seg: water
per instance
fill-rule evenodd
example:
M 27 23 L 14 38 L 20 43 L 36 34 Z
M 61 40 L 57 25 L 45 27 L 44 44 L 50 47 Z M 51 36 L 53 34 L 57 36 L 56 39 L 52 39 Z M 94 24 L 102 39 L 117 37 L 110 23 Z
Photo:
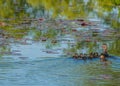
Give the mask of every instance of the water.
M 119 30 L 120 24 L 120 6 L 119 8 L 120 0 L 102 0 L 104 1 L 98 0 L 56 0 L 55 2 L 52 0 L 0 0 L 0 8 L 2 9 L 0 13 L 0 86 L 119 86 L 120 82 L 120 66 L 119 68 L 120 62 L 120 28 Z M 106 44 L 108 48 L 108 53 L 115 58 L 108 58 L 109 64 L 101 63 L 99 59 L 89 60 L 86 61 L 69 58 L 76 53 L 80 54 L 81 53 L 85 53 L 89 54 L 90 52 L 94 52 L 103 53 L 102 44 Z
M 60 39 L 65 38 L 65 39 L 58 42 L 58 43 L 54 45 L 50 44 L 48 48 L 45 47 L 51 42 L 47 41 L 45 42 L 39 41 L 35 41 L 31 39 L 31 40 L 24 42 L 24 38 L 19 40 L 13 39 L 14 40 L 8 39 L 4 39 L 6 40 L 1 47 L 0 68 L 0 85 L 3 86 L 22 86 L 20 85 L 27 86 L 92 86 L 90 85 L 97 86 L 119 86 L 119 82 L 120 78 L 119 74 L 120 72 L 120 66 L 119 68 L 120 62 L 120 57 L 118 56 L 111 58 L 107 59 L 113 63 L 108 63 L 108 65 L 101 63 L 99 59 L 87 60 L 86 62 L 82 60 L 78 60 L 70 58 L 69 55 L 66 54 L 69 50 L 70 49 L 75 47 L 78 46 L 78 48 L 75 48 L 75 53 L 78 49 L 80 53 L 81 52 L 87 52 L 88 54 L 89 50 L 95 51 L 95 50 L 100 52 L 102 43 L 107 43 L 103 41 L 99 42 L 79 42 L 84 44 L 81 45 L 83 46 L 74 45 L 72 48 L 69 44 L 69 43 L 76 44 L 76 41 L 72 39 L 70 35 L 67 36 L 63 36 L 59 37 Z M 108 45 L 108 48 L 111 49 L 111 48 L 110 44 L 114 41 L 111 42 L 107 41 Z M 70 40 L 72 41 L 67 41 Z
M 97 86 L 119 86 L 120 82 L 119 83 L 120 78 L 120 74 L 119 76 L 120 70 L 120 66 L 119 68 L 120 62 L 120 60 L 117 56 L 116 58 L 118 59 L 108 59 L 112 61 L 112 64 L 106 65 L 101 64 L 99 61 L 99 59 L 93 60 L 87 60 L 87 62 L 85 62 L 82 60 L 78 60 L 70 58 L 60 57 L 62 58 L 51 58 L 43 60 L 37 60 L 29 61 L 31 60 L 23 61 L 19 61 L 15 62 L 7 61 L 0 62 L 0 80 L 1 86 L 22 86 L 20 85 L 27 86 L 69 86 L 92 86 L 90 85 Z

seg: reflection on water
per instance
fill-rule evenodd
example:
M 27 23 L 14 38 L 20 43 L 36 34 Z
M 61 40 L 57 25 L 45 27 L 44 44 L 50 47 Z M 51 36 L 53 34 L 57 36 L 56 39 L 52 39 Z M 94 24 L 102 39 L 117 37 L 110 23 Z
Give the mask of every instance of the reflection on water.
M 120 55 L 120 28 L 119 30 L 120 24 L 120 6 L 119 8 L 120 1 L 118 0 L 103 1 L 99 0 L 56 0 L 55 2 L 52 0 L 9 0 L 3 1 L 5 0 L 0 0 L 0 8 L 2 9 L 0 13 L 0 73 L 0 82 L 2 86 L 24 85 L 37 86 L 97 86 L 118 86 L 120 78 L 119 74 L 120 69 L 119 65 L 120 61 L 119 57 Z M 98 58 L 91 61 L 87 60 L 86 62 L 80 60 L 76 60 L 69 58 L 75 53 L 84 53 L 97 52 L 101 53 L 102 49 L 101 47 L 103 43 L 107 43 L 109 54 L 115 56 L 116 59 L 109 58 L 112 64 L 105 65 L 100 63 Z

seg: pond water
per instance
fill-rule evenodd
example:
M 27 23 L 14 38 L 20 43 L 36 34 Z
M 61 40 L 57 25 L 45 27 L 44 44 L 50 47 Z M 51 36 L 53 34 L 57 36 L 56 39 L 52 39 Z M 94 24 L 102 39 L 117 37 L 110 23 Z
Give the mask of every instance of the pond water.
M 99 59 L 92 60 L 88 60 L 85 62 L 82 60 L 77 60 L 69 58 L 65 58 L 61 57 L 59 58 L 50 58 L 41 60 L 35 59 L 37 60 L 14 61 L 15 60 L 9 61 L 11 60 L 5 61 L 1 61 L 0 64 L 0 82 L 2 86 L 24 86 L 69 86 L 91 86 L 119 86 L 120 82 L 119 83 L 120 77 L 120 66 L 119 68 L 120 62 L 120 58 L 117 58 L 119 57 L 109 59 L 109 61 L 112 61 L 112 64 L 105 65 L 100 63 Z
M 6 0 L 6 3 L 4 0 L 0 0 L 0 8 L 2 9 L 0 13 L 0 85 L 3 86 L 22 86 L 20 85 L 27 86 L 119 86 L 120 82 L 120 49 L 120 6 L 119 8 L 120 1 L 118 0 L 111 1 L 91 0 L 57 0 L 54 3 L 53 0 Z M 109 54 L 114 57 L 108 58 L 109 63 L 107 64 L 100 62 L 100 59 L 98 58 L 91 60 L 84 61 L 79 59 L 79 60 L 71 58 L 75 53 L 85 53 L 89 54 L 91 52 L 98 52 L 99 54 L 103 52 L 102 47 L 103 43 L 107 45 Z M 109 4 L 103 4 L 107 2 Z

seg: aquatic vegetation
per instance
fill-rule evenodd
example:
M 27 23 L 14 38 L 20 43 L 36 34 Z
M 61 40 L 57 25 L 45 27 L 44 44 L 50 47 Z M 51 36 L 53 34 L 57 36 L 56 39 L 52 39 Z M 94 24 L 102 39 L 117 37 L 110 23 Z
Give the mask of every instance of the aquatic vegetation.
M 120 40 L 116 40 L 111 44 L 109 52 L 114 55 L 120 56 L 120 51 L 119 48 L 120 50 L 119 43 L 120 45 Z
M 31 45 L 31 43 L 28 43 L 24 40 L 27 38 L 32 40 L 30 41 L 33 42 L 33 41 L 46 43 L 48 42 L 52 44 L 50 46 L 62 45 L 61 43 L 67 44 L 68 48 L 69 47 L 68 51 L 72 52 L 76 52 L 77 50 L 85 48 L 82 46 L 88 47 L 88 52 L 93 51 L 98 48 L 99 43 L 115 40 L 115 36 L 119 38 L 119 17 L 120 11 L 119 5 L 120 1 L 118 0 L 108 0 L 110 1 L 102 0 L 104 1 L 98 0 L 99 1 L 92 0 L 88 1 L 80 0 L 82 1 L 76 0 L 56 0 L 56 2 L 53 2 L 53 0 L 23 0 L 25 1 L 17 0 L 13 0 L 13 2 L 9 0 L 7 0 L 5 3 L 4 0 L 0 0 L 0 7 L 4 9 L 0 11 L 0 16 L 1 20 L 0 21 L 0 25 L 1 33 L 5 32 L 3 33 L 5 34 L 1 34 L 2 39 L 7 39 L 9 45 L 9 42 L 14 43 L 19 43 L 23 45 Z M 70 35 L 73 37 L 68 37 L 73 39 L 75 40 L 71 42 L 71 40 L 64 38 L 66 35 Z M 96 16 L 99 21 L 90 20 L 90 19 L 95 18 Z M 113 42 L 113 45 L 118 44 L 115 46 L 118 46 L 119 42 Z M 106 29 L 114 30 L 113 32 Z M 105 24 L 108 27 L 104 27 Z M 116 35 L 113 37 L 114 33 Z M 118 50 L 116 53 L 120 52 Z M 112 52 L 109 53 L 113 53 L 113 50 Z

